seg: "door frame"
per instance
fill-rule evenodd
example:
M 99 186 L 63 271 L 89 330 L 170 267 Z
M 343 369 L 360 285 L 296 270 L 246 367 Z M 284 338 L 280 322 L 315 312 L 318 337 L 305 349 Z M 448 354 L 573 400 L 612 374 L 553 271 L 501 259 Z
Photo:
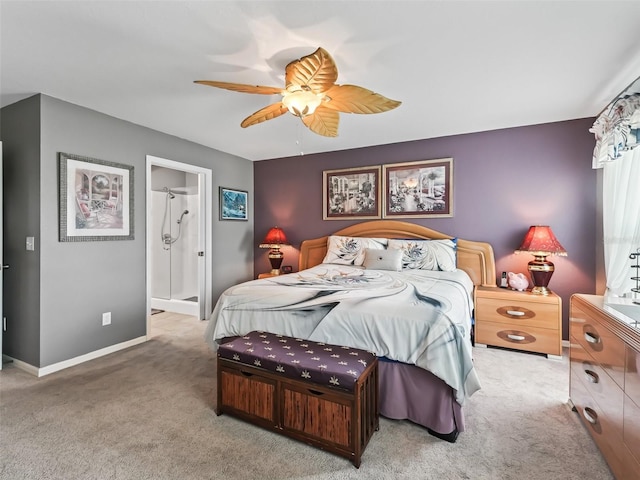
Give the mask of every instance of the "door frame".
M 198 301 L 201 320 L 208 320 L 212 311 L 212 227 L 213 191 L 212 170 L 189 164 L 150 155 L 146 155 L 146 309 L 147 315 L 146 334 L 148 339 L 150 334 L 151 290 L 151 201 L 152 194 L 151 175 L 152 166 L 164 167 L 197 175 L 201 205 L 199 219 L 199 226 L 205 228 L 199 228 L 199 251 L 205 253 L 198 263 L 198 283 L 199 297 Z
M 6 324 L 3 307 L 3 270 L 2 266 L 4 261 L 3 256 L 4 245 L 3 210 L 3 197 L 4 193 L 3 188 L 3 170 L 2 147 L 2 141 L 0 141 L 0 370 L 2 370 L 3 358 L 3 334 Z

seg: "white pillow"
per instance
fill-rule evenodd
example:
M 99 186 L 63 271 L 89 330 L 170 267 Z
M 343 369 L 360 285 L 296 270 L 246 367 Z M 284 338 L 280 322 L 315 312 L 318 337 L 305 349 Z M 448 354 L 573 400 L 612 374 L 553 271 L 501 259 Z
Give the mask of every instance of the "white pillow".
M 366 248 L 363 266 L 367 269 L 381 270 L 400 271 L 402 270 L 402 251 L 398 249 L 393 249 L 383 250 Z
M 452 239 L 432 240 L 404 240 L 390 239 L 388 249 L 397 249 L 402 251 L 402 264 L 404 269 L 413 269 L 451 271 L 456 271 L 456 246 L 457 238 Z
M 361 266 L 363 265 L 366 248 L 384 250 L 388 241 L 387 239 L 381 238 L 347 237 L 345 236 L 329 236 L 327 244 L 327 252 L 322 263 L 328 263 Z

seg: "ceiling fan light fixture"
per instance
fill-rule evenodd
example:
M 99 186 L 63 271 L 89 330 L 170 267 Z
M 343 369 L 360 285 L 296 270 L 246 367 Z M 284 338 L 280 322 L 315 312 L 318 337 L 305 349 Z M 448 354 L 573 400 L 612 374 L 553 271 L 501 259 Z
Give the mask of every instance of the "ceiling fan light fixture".
M 279 102 L 268 105 L 255 112 L 243 120 L 240 125 L 244 128 L 281 116 L 288 112 L 300 118 L 304 125 L 316 134 L 328 137 L 338 136 L 339 112 L 347 113 L 370 114 L 381 113 L 398 107 L 402 102 L 387 98 L 368 89 L 355 85 L 336 85 L 338 71 L 334 61 L 327 51 L 320 47 L 313 53 L 291 62 L 285 67 L 285 88 L 205 80 L 195 80 L 196 83 L 243 93 L 270 95 L 280 94 L 283 98 Z
M 283 93 L 283 97 L 282 102 L 289 112 L 298 117 L 303 117 L 313 114 L 322 101 L 322 95 L 315 94 L 311 91 L 299 90 L 292 92 L 285 91 Z

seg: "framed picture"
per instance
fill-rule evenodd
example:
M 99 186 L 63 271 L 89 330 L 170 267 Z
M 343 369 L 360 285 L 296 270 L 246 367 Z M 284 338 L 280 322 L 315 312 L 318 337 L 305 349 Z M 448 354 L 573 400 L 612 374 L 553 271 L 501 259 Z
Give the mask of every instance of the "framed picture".
M 59 153 L 58 159 L 59 175 L 59 241 L 64 242 L 72 242 L 118 240 L 134 240 L 134 224 L 133 220 L 134 204 L 134 167 L 117 163 L 64 153 Z
M 385 218 L 392 218 L 396 217 L 411 218 L 453 217 L 453 158 L 448 158 L 396 164 L 383 165 L 384 189 L 384 205 L 383 214 Z
M 248 221 L 248 192 L 243 190 L 219 187 L 220 205 L 220 220 L 233 220 Z
M 328 170 L 323 172 L 323 220 L 358 219 L 373 219 L 380 218 L 381 197 L 380 190 L 380 166 L 373 166 L 338 170 Z

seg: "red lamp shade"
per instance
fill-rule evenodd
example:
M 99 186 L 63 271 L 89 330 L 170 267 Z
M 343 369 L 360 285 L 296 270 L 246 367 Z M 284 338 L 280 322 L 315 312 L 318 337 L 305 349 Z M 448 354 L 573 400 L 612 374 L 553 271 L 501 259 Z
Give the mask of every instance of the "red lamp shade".
M 270 273 L 273 275 L 280 275 L 280 269 L 284 256 L 280 249 L 280 245 L 288 245 L 288 241 L 285 234 L 282 229 L 276 226 L 270 229 L 266 235 L 263 241 L 259 246 L 261 248 L 269 248 L 271 249 L 268 254 L 272 269 Z
M 534 285 L 532 293 L 547 295 L 551 292 L 547 287 L 554 270 L 554 264 L 545 258 L 549 255 L 567 256 L 566 251 L 557 239 L 549 226 L 531 226 L 528 231 L 521 245 L 516 251 L 516 253 L 527 252 L 534 255 L 535 259 L 528 264 L 528 269 Z
M 270 229 L 265 237 L 263 241 L 259 246 L 261 248 L 275 248 L 281 245 L 287 245 L 288 243 L 286 236 L 283 230 L 277 226 Z

